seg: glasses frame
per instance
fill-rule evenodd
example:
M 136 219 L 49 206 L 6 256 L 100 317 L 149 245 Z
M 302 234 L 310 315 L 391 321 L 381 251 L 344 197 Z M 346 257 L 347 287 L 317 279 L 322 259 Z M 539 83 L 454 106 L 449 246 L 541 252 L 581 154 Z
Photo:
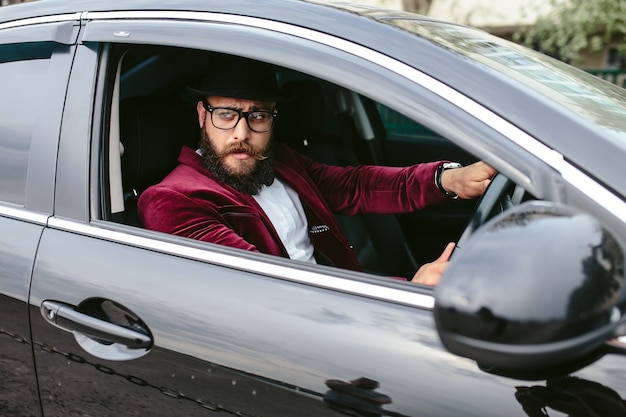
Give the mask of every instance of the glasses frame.
M 216 128 L 220 130 L 231 130 L 235 128 L 239 123 L 242 118 L 245 118 L 246 124 L 250 130 L 256 133 L 265 133 L 273 130 L 274 122 L 278 114 L 277 110 L 272 111 L 262 110 L 257 110 L 249 111 L 245 112 L 241 110 L 229 107 L 212 107 L 209 103 L 207 99 L 202 100 L 203 106 L 208 113 L 209 111 L 212 125 Z M 231 128 L 223 128 L 216 126 L 213 120 L 213 112 L 220 109 L 233 111 L 237 113 L 239 117 Z M 248 117 L 255 113 L 266 113 L 272 116 L 271 123 L 269 128 L 265 130 L 257 130 L 251 127 Z

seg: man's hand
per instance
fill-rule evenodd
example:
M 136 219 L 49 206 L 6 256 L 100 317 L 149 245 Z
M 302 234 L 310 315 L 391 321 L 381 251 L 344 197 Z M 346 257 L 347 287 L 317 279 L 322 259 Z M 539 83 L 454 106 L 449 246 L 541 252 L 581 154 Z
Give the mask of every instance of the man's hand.
M 454 193 L 462 199 L 469 199 L 481 196 L 487 188 L 491 180 L 496 173 L 496 170 L 483 162 L 480 161 L 465 167 L 445 170 L 442 174 L 441 179 L 441 185 L 446 191 Z
M 433 262 L 422 265 L 415 274 L 411 281 L 411 282 L 434 286 L 438 284 L 443 274 L 449 263 L 449 259 L 455 247 L 455 243 L 450 241 L 440 257 Z

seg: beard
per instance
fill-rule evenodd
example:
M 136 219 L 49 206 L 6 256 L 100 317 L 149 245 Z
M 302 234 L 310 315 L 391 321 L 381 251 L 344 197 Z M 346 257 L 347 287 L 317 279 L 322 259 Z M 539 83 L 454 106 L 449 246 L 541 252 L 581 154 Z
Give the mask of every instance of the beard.
M 205 129 L 201 129 L 201 136 L 200 147 L 201 153 L 201 163 L 218 181 L 230 186 L 243 193 L 251 195 L 257 195 L 261 190 L 264 185 L 269 186 L 274 182 L 275 176 L 273 152 L 273 139 L 271 139 L 266 147 L 262 149 L 257 148 L 246 142 L 237 143 L 230 146 L 221 151 L 216 150 L 211 141 Z M 239 171 L 235 168 L 227 166 L 224 161 L 230 153 L 244 152 L 251 156 L 251 160 L 240 161 Z M 252 164 L 252 167 L 246 166 Z

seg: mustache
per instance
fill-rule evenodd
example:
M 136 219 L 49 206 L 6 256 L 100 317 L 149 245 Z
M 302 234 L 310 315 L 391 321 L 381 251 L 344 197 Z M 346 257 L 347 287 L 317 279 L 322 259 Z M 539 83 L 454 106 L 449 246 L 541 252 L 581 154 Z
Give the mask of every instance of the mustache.
M 233 144 L 219 152 L 218 156 L 223 157 L 228 155 L 232 153 L 246 153 L 256 160 L 261 161 L 269 158 L 269 154 L 264 154 L 262 150 L 251 145 L 245 142 Z

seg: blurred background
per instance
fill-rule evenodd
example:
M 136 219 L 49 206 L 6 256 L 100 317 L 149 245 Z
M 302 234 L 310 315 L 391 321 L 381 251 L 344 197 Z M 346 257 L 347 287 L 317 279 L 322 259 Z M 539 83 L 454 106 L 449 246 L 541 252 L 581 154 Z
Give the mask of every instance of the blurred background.
M 571 64 L 621 86 L 626 88 L 626 0 L 360 0 L 352 1 L 338 0 L 345 3 L 351 3 L 417 13 L 434 18 L 476 27 L 503 38 L 525 45 Z M 0 6 L 8 6 L 12 4 L 38 0 L 0 0 Z M 336 0 L 313 0 L 317 2 L 331 2 Z

